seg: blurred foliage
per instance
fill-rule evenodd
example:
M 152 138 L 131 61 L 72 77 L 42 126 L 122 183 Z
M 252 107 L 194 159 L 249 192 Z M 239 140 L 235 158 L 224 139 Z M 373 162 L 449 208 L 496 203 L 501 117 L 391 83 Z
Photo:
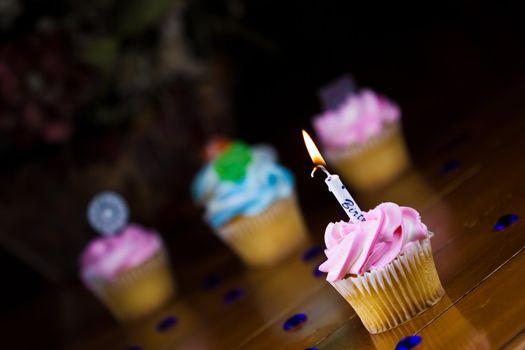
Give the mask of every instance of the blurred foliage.
M 11 1 L 2 2 L 0 21 L 7 41 L 0 44 L 0 76 L 4 80 L 0 87 L 0 134 L 8 135 L 0 149 L 10 144 L 16 147 L 52 142 L 58 144 L 70 142 L 74 135 L 118 127 L 137 127 L 144 128 L 176 113 L 184 114 L 176 118 L 197 118 L 191 130 L 181 130 L 203 138 L 226 133 L 231 129 L 230 87 L 231 81 L 230 43 L 236 40 L 244 41 L 266 52 L 276 49 L 271 42 L 243 25 L 244 0 L 90 0 L 57 0 L 44 4 L 35 0 Z M 36 38 L 55 32 L 61 35 L 61 45 L 38 49 L 67 62 L 62 68 L 63 74 L 51 85 L 46 72 L 38 67 L 38 59 L 43 53 L 23 48 L 25 38 Z M 46 105 L 38 110 L 34 108 L 35 102 L 55 85 L 61 87 L 62 95 L 56 96 L 51 109 Z M 73 95 L 69 75 L 78 76 L 81 69 L 85 76 L 81 99 Z M 14 102 L 9 84 L 13 81 L 22 87 Z M 32 56 L 32 61 L 21 68 L 16 57 Z M 49 121 L 50 127 L 35 127 L 35 120 L 42 126 L 41 119 Z M 181 141 L 189 136 L 180 134 Z M 144 115 L 154 116 L 143 119 Z M 136 117 L 141 121 L 133 122 Z
M 102 37 L 96 38 L 86 45 L 83 49 L 79 51 L 79 59 L 84 62 L 106 73 L 110 72 L 114 67 L 118 57 L 119 46 L 119 42 L 116 37 L 108 36 L 104 36 Z
M 118 12 L 116 23 L 116 31 L 121 36 L 127 36 L 139 33 L 144 31 L 155 25 L 159 20 L 173 5 L 174 1 L 172 0 L 129 0 L 119 3 L 122 5 Z

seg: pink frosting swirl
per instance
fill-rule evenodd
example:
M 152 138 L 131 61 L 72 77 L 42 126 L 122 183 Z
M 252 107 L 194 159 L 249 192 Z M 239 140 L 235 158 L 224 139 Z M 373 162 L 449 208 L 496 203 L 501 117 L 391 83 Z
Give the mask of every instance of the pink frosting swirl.
M 387 124 L 397 121 L 400 117 L 400 109 L 395 103 L 369 89 L 363 89 L 359 93 L 351 95 L 335 110 L 329 110 L 314 118 L 313 124 L 317 134 L 325 148 L 331 149 L 342 149 L 352 144 L 363 144 L 371 137 L 379 134 Z
M 349 274 L 359 275 L 376 268 L 382 268 L 407 250 L 415 242 L 430 237 L 427 228 L 421 221 L 419 213 L 412 208 L 399 206 L 394 203 L 382 203 L 375 208 L 365 213 L 365 221 L 354 224 L 342 221 L 328 224 L 325 234 L 326 254 L 328 260 L 319 266 L 319 270 L 328 273 L 327 280 L 331 282 L 343 279 Z
M 112 236 L 100 237 L 91 241 L 82 253 L 80 261 L 81 265 L 81 277 L 87 285 L 93 278 L 100 278 L 106 280 L 112 280 L 121 272 L 139 265 L 144 262 L 158 251 L 161 247 L 162 243 L 160 237 L 156 232 L 147 230 L 141 226 L 134 224 L 130 224 L 124 228 L 122 232 L 117 235 Z

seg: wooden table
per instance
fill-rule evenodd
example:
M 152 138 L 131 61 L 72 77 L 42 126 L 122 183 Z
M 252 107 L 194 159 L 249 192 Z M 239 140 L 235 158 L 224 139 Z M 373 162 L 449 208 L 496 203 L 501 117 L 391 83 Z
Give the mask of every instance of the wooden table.
M 310 246 L 322 245 L 322 233 L 327 222 L 342 219 L 341 214 L 332 207 L 307 209 L 306 216 L 313 241 L 277 267 L 253 271 L 241 269 L 229 257 L 207 261 L 193 271 L 195 284 L 183 290 L 182 295 L 160 312 L 149 319 L 135 325 L 118 326 L 86 291 L 72 292 L 90 308 L 96 308 L 89 327 L 74 341 L 69 341 L 71 349 L 125 349 L 132 346 L 153 349 L 394 349 L 399 340 L 408 335 L 421 335 L 422 343 L 415 349 L 512 349 L 525 348 L 525 202 L 525 102 L 520 99 L 521 89 L 514 89 L 472 111 L 470 116 L 436 139 L 434 144 L 412 169 L 383 191 L 357 195 L 362 208 L 369 208 L 383 201 L 392 201 L 418 209 L 425 223 L 435 234 L 432 244 L 437 269 L 446 292 L 445 296 L 438 304 L 406 324 L 383 334 L 369 335 L 350 306 L 323 278 L 312 273 L 323 259 L 322 253 L 304 262 L 302 255 Z M 493 225 L 505 214 L 517 214 L 522 219 L 502 231 L 493 231 Z M 288 332 L 282 329 L 287 319 L 300 312 L 308 317 L 301 326 Z M 175 316 L 178 322 L 161 332 L 157 330 L 159 322 L 169 316 Z M 201 288 L 200 281 L 210 274 L 218 274 L 217 278 L 209 280 L 207 288 Z M 29 307 L 13 323 L 17 328 L 29 311 Z M 225 302 L 224 297 L 228 292 L 234 297 Z M 319 180 L 310 186 L 323 186 Z

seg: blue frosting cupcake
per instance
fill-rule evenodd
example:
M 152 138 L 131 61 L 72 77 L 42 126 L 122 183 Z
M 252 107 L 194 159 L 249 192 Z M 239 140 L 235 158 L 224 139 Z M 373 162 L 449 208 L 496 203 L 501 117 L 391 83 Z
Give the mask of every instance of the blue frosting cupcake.
M 199 171 L 192 185 L 192 195 L 196 202 L 205 208 L 205 220 L 221 238 L 231 245 L 236 252 L 248 262 L 255 265 L 264 264 L 282 257 L 283 252 L 294 246 L 306 236 L 301 214 L 298 210 L 294 194 L 294 177 L 290 171 L 277 163 L 277 155 L 272 147 L 264 145 L 251 147 L 241 142 L 237 141 L 224 145 L 223 149 Z M 275 233 L 269 233 L 270 226 Z
M 211 227 L 218 228 L 238 215 L 253 216 L 261 213 L 277 200 L 290 197 L 293 193 L 294 183 L 294 177 L 290 171 L 277 163 L 277 157 L 275 151 L 269 146 L 256 146 L 251 149 L 245 144 L 240 142 L 234 142 L 220 155 L 199 171 L 192 185 L 192 194 L 197 203 L 204 206 L 206 210 L 205 218 Z

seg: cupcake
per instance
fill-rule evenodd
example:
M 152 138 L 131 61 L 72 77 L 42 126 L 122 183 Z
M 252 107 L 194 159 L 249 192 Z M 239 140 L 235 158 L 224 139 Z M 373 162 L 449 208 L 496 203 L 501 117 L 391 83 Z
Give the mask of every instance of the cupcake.
M 90 221 L 93 227 L 105 235 L 91 241 L 81 254 L 80 263 L 80 276 L 86 287 L 94 293 L 109 309 L 116 319 L 123 321 L 133 321 L 149 314 L 164 305 L 173 295 L 175 291 L 175 286 L 169 266 L 168 256 L 161 238 L 156 232 L 144 228 L 136 224 L 126 224 L 122 216 L 128 216 L 119 208 L 124 208 L 123 200 L 116 193 L 106 192 L 94 198 L 90 206 Z
M 399 206 L 393 203 L 383 203 L 364 214 L 366 220 L 355 223 L 343 222 L 331 223 L 326 227 L 325 238 L 327 259 L 318 269 L 327 273 L 327 280 L 349 303 L 354 309 L 367 329 L 371 333 L 380 333 L 395 327 L 411 319 L 439 301 L 444 293 L 434 264 L 430 242 L 432 234 L 421 221 L 418 212 L 411 208 Z
M 313 124 L 328 159 L 343 177 L 356 189 L 367 190 L 383 186 L 400 174 L 409 165 L 409 159 L 402 135 L 400 123 L 400 109 L 396 104 L 368 89 L 363 89 L 357 93 L 349 95 L 344 101 L 335 108 L 327 111 L 313 119 Z
M 259 146 L 251 147 L 241 142 L 222 143 L 222 147 L 208 147 L 216 152 L 208 152 L 210 158 L 207 164 L 199 171 L 192 185 L 192 194 L 196 202 L 205 208 L 205 220 L 218 236 L 248 265 L 257 266 L 272 264 L 284 258 L 297 248 L 306 238 L 306 230 L 298 205 L 294 190 L 294 179 L 291 172 L 277 163 L 275 150 L 268 146 Z

